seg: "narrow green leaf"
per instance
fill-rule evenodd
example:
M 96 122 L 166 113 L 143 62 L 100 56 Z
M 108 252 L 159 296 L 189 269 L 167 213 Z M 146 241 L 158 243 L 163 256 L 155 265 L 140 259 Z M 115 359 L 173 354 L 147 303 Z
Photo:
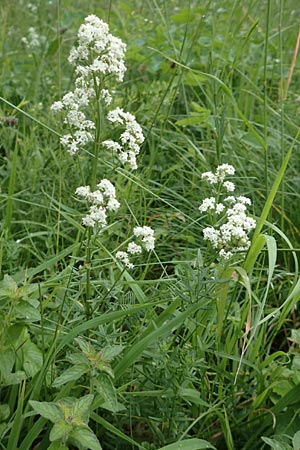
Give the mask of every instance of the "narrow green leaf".
M 31 450 L 32 448 L 32 444 L 34 441 L 39 435 L 44 427 L 46 423 L 46 419 L 42 417 L 40 417 L 33 425 L 28 431 L 21 444 L 18 450 Z
M 196 405 L 206 406 L 208 409 L 209 405 L 209 404 L 200 398 L 200 392 L 194 389 L 190 388 L 185 388 L 181 387 L 178 392 L 179 397 L 180 397 L 186 401 L 192 403 Z
M 200 307 L 199 303 L 195 305 L 193 305 L 183 312 L 179 312 L 176 317 L 161 326 L 160 328 L 156 329 L 134 344 L 124 353 L 122 358 L 117 365 L 114 370 L 116 379 L 120 377 L 129 366 L 132 365 L 148 346 L 166 334 L 170 333 L 173 329 L 177 329 L 185 320 L 188 317 L 193 315 Z
M 255 245 L 256 240 L 260 234 L 263 227 L 268 217 L 270 211 L 273 205 L 274 200 L 278 190 L 283 178 L 295 144 L 300 134 L 300 129 L 296 135 L 296 136 L 289 149 L 283 161 L 280 169 L 274 182 L 266 202 L 263 210 L 258 221 L 252 240 L 252 245 L 249 251 L 244 264 L 246 272 L 250 262 L 249 259 L 253 258 L 252 253 L 253 253 L 252 248 L 254 242 Z
M 116 320 L 122 319 L 128 315 L 133 315 L 148 307 L 154 306 L 156 303 L 151 303 L 145 304 L 145 303 L 140 305 L 136 305 L 130 308 L 120 311 L 109 313 L 103 315 L 89 320 L 71 329 L 63 338 L 59 344 L 56 350 L 57 352 L 61 351 L 64 347 L 74 340 L 77 336 L 83 333 L 89 329 L 91 329 L 105 323 L 110 323 Z
M 103 418 L 104 417 L 101 417 L 97 414 L 93 412 L 91 414 L 91 419 L 95 421 L 97 423 L 101 425 L 110 432 L 115 435 L 127 442 L 137 447 L 142 450 L 146 450 L 145 447 L 132 439 Z
M 9 405 L 5 403 L 6 404 L 0 404 L 0 422 L 2 422 L 9 418 L 10 413 L 10 409 Z
M 208 449 L 212 449 L 216 450 L 216 448 L 210 443 L 204 440 L 195 438 L 190 438 L 192 439 L 188 439 L 176 442 L 160 448 L 160 449 L 157 450 L 195 450 Z
M 297 405 L 298 409 L 300 406 L 300 396 L 299 398 L 300 383 L 297 384 L 297 385 L 292 388 L 289 392 L 277 402 L 271 410 L 276 415 L 283 411 L 286 408 L 291 406 L 292 405 Z
M 25 393 L 26 382 L 24 381 L 21 389 L 18 401 L 18 403 L 11 430 L 6 450 L 16 450 L 18 447 L 18 443 L 23 421 L 23 408 Z
M 272 450 L 293 450 L 292 447 L 285 443 L 277 441 L 277 440 L 265 437 L 262 437 L 262 440 L 271 447 Z

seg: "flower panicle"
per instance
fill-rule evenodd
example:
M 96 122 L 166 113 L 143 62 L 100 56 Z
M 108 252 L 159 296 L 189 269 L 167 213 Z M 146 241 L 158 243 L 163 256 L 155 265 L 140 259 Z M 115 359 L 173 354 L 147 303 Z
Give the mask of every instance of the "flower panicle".
M 112 95 L 105 87 L 105 79 L 112 76 L 122 83 L 126 69 L 124 60 L 126 49 L 126 44 L 116 37 L 110 34 L 108 25 L 95 15 L 89 15 L 79 29 L 77 39 L 77 46 L 72 48 L 68 59 L 69 63 L 75 66 L 75 89 L 63 96 L 61 100 L 53 103 L 51 109 L 54 113 L 65 112 L 64 123 L 71 132 L 61 137 L 60 141 L 71 156 L 75 156 L 81 148 L 91 142 L 95 142 L 95 136 L 96 124 L 85 116 L 93 99 L 101 100 L 105 107 L 109 107 L 112 102 Z M 102 146 L 114 152 L 122 165 L 128 164 L 132 170 L 137 169 L 137 157 L 140 151 L 140 145 L 145 141 L 141 126 L 136 121 L 135 116 L 118 107 L 109 111 L 107 115 L 108 122 L 114 126 L 120 126 L 126 129 L 120 134 L 119 142 L 107 139 L 102 142 Z
M 129 242 L 127 247 L 127 251 L 119 251 L 116 253 L 116 257 L 127 269 L 132 269 L 134 266 L 130 259 L 134 255 L 141 254 L 143 250 L 149 252 L 155 248 L 155 242 L 154 231 L 151 227 L 147 226 L 141 227 L 139 226 L 134 228 L 133 233 L 133 237 L 139 242 L 137 243 L 133 241 Z
M 82 220 L 82 224 L 87 227 L 91 227 L 93 228 L 97 225 L 102 228 L 107 225 L 107 211 L 114 211 L 119 210 L 120 204 L 116 197 L 115 187 L 108 179 L 104 179 L 99 183 L 97 185 L 97 190 L 91 192 L 90 186 L 81 186 L 76 189 L 76 195 L 86 200 L 90 205 L 89 212 Z
M 224 179 L 228 176 L 234 175 L 235 171 L 234 167 L 228 164 L 224 164 L 217 167 L 215 173 L 211 172 L 206 172 L 202 174 L 202 179 L 213 185 L 218 183 L 226 192 L 218 192 L 218 199 L 215 197 L 210 197 L 203 200 L 199 208 L 200 212 L 207 212 L 213 215 L 220 216 L 214 226 L 208 226 L 203 229 L 204 240 L 209 241 L 213 248 L 217 250 L 220 258 L 227 260 L 238 252 L 246 252 L 250 246 L 249 234 L 256 226 L 256 220 L 247 215 L 247 207 L 251 205 L 251 201 L 248 197 L 242 196 L 230 195 L 224 198 L 222 202 L 218 202 L 224 194 L 235 191 L 235 184 Z

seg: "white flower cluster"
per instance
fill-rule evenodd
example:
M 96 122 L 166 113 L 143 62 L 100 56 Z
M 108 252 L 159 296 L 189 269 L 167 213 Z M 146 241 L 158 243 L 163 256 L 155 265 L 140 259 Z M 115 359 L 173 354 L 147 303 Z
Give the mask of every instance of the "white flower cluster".
M 102 142 L 103 145 L 117 153 L 120 161 L 122 164 L 129 163 L 132 170 L 137 169 L 137 163 L 136 158 L 139 153 L 140 149 L 140 144 L 142 144 L 144 140 L 144 137 L 141 126 L 136 122 L 135 117 L 131 114 L 118 107 L 108 113 L 107 118 L 111 123 L 125 126 L 125 130 L 120 136 L 120 141 L 122 145 L 115 141 L 111 140 L 107 140 Z
M 200 212 L 208 212 L 218 215 L 222 215 L 215 226 L 206 227 L 203 231 L 204 239 L 210 242 L 213 247 L 219 251 L 219 256 L 224 259 L 229 259 L 237 252 L 245 251 L 250 247 L 249 233 L 256 227 L 256 221 L 247 215 L 247 206 L 251 205 L 251 201 L 248 197 L 231 195 L 224 198 L 222 202 L 217 201 L 216 197 L 205 198 L 199 208 Z M 224 181 L 227 175 L 233 175 L 235 171 L 234 167 L 227 164 L 223 164 L 217 168 L 215 173 L 209 172 L 202 174 L 202 179 L 207 180 L 211 185 L 218 184 L 219 188 L 218 198 L 221 196 L 220 191 L 223 187 L 226 192 L 232 192 L 236 189 L 234 183 L 228 181 Z
M 78 32 L 78 46 L 73 48 L 68 59 L 70 63 L 75 66 L 83 62 L 91 64 L 85 64 L 80 70 L 78 65 L 77 69 L 87 76 L 90 73 L 100 76 L 111 74 L 115 75 L 120 82 L 123 80 L 126 69 L 124 62 L 124 58 L 126 49 L 126 44 L 116 37 L 109 33 L 109 26 L 95 15 L 89 15 L 85 20 L 84 24 L 81 25 Z M 90 62 L 92 54 L 93 60 Z
M 71 132 L 61 137 L 61 144 L 66 147 L 71 156 L 76 155 L 79 149 L 88 143 L 94 141 L 95 123 L 87 119 L 83 110 L 87 110 L 90 105 L 90 101 L 99 95 L 105 106 L 109 106 L 113 98 L 107 89 L 102 88 L 105 77 L 113 75 L 119 82 L 123 80 L 126 69 L 124 61 L 126 46 L 121 40 L 110 34 L 108 25 L 95 15 L 89 15 L 80 27 L 78 33 L 78 46 L 72 49 L 68 60 L 71 64 L 76 66 L 75 71 L 76 77 L 74 91 L 66 94 L 63 98 L 52 105 L 51 110 L 55 112 L 66 111 L 66 116 L 63 122 L 69 126 Z M 116 108 L 108 113 L 107 118 L 110 123 L 124 126 L 125 130 L 120 137 L 120 143 L 108 139 L 102 143 L 105 147 L 117 152 L 119 159 L 123 165 L 128 162 L 132 170 L 137 168 L 136 158 L 140 149 L 140 144 L 145 140 L 140 126 L 136 121 L 134 116 L 120 108 Z
M 235 171 L 235 168 L 231 165 L 227 164 L 223 164 L 219 166 L 218 166 L 215 173 L 210 172 L 206 172 L 202 174 L 202 179 L 208 181 L 210 185 L 211 184 L 223 183 L 224 180 L 227 175 L 234 175 Z M 230 189 L 227 190 L 230 191 Z
M 28 34 L 27 37 L 22 37 L 21 40 L 22 44 L 28 48 L 32 50 L 34 50 L 40 48 L 41 45 L 45 39 L 45 36 L 41 36 L 39 35 L 34 27 L 30 27 L 28 30 Z
M 140 245 L 134 242 L 130 242 L 127 247 L 127 251 L 118 251 L 116 254 L 116 258 L 120 260 L 126 267 L 130 269 L 134 267 L 134 266 L 130 260 L 130 256 L 142 253 L 143 248 L 144 249 L 149 252 L 149 251 L 153 250 L 155 245 L 155 241 L 154 232 L 152 228 L 148 226 L 142 227 L 135 227 L 133 231 L 133 236 L 140 240 Z
M 107 210 L 112 211 L 116 211 L 120 206 L 120 204 L 116 198 L 115 188 L 113 184 L 107 179 L 103 179 L 97 186 L 98 189 L 92 192 L 89 186 L 81 186 L 76 189 L 76 194 L 80 197 L 84 198 L 91 204 L 89 212 L 82 220 L 83 225 L 89 227 L 94 227 L 96 224 L 103 228 L 107 223 Z

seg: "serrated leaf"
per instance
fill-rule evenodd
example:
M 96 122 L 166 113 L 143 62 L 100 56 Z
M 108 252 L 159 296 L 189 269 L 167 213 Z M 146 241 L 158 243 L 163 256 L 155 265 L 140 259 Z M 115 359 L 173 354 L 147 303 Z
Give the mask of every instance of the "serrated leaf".
M 87 357 L 83 354 L 76 353 L 78 354 L 71 354 L 67 355 L 66 359 L 74 365 L 76 364 L 80 364 L 82 365 L 86 364 L 87 366 L 89 365 L 89 361 Z
M 90 413 L 90 408 L 92 404 L 95 395 L 89 394 L 75 401 L 72 409 L 73 413 L 72 415 L 76 421 L 81 421 L 81 420 L 86 423 L 88 422 Z
M 176 442 L 172 444 L 170 444 L 159 449 L 157 450 L 193 450 L 210 449 L 217 450 L 212 444 L 204 440 L 195 438 L 190 438 L 192 439 L 188 439 Z
M 104 401 L 101 407 L 106 409 L 112 412 L 117 412 L 120 408 L 118 403 L 117 400 L 115 389 L 111 380 L 108 376 L 104 374 L 100 374 L 97 378 L 95 385 L 98 393 L 100 394 Z
M 41 317 L 39 311 L 29 303 L 24 300 L 20 300 L 14 309 L 14 313 L 16 318 L 20 319 L 24 319 L 27 321 L 33 322 L 35 321 L 39 321 Z
M 72 424 L 67 423 L 65 420 L 60 420 L 59 422 L 55 423 L 49 434 L 49 438 L 51 442 L 58 440 L 66 441 L 68 438 L 72 430 Z
M 124 348 L 124 346 L 120 345 L 115 345 L 117 346 L 112 346 L 104 347 L 106 348 L 102 351 L 101 358 L 102 360 L 106 361 L 110 361 L 112 360 L 122 352 Z
M 50 402 L 40 402 L 32 400 L 30 400 L 29 403 L 36 413 L 49 420 L 53 423 L 55 423 L 59 421 L 64 418 L 63 414 L 59 407 L 55 404 Z
M 43 365 L 43 354 L 36 344 L 32 343 L 31 341 L 27 341 L 22 347 L 23 363 L 23 367 L 28 377 L 33 377 L 39 372 Z
M 85 374 L 89 367 L 81 365 L 77 365 L 72 367 L 65 370 L 59 377 L 54 380 L 53 385 L 56 388 L 71 381 L 77 380 L 78 379 L 83 375 Z
M 112 378 L 114 378 L 114 374 L 113 370 L 111 366 L 108 362 L 100 360 L 96 362 L 96 366 L 97 368 L 100 372 L 104 372 L 106 373 Z
M 89 343 L 84 340 L 80 338 L 77 338 L 75 339 L 83 353 L 88 354 L 92 351 L 95 351 L 91 345 Z
M 102 448 L 97 438 L 93 432 L 90 428 L 76 427 L 70 434 L 70 441 L 79 447 L 80 446 L 92 450 L 102 450 Z

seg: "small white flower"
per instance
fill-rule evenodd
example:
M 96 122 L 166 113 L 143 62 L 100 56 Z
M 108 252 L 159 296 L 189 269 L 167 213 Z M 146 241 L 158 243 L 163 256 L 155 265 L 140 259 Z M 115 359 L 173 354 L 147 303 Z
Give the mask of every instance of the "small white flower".
M 215 208 L 216 214 L 221 214 L 225 209 L 225 208 L 224 204 L 220 203 L 218 203 Z
M 116 254 L 116 258 L 120 260 L 127 268 L 132 269 L 134 266 L 130 261 L 128 253 L 123 251 L 118 251 Z
M 212 226 L 204 228 L 203 233 L 204 239 L 210 242 L 213 248 L 217 250 L 221 259 L 230 259 L 236 252 L 245 252 L 250 246 L 250 241 L 248 235 L 256 226 L 256 221 L 252 218 L 247 216 L 247 206 L 251 205 L 251 201 L 248 197 L 231 195 L 224 198 L 223 203 L 218 203 L 215 197 L 204 199 L 199 209 L 203 212 L 210 210 L 221 216 L 218 221 L 215 227 Z M 206 180 L 211 184 L 218 184 L 218 198 L 224 194 L 221 192 L 222 186 L 228 192 L 232 192 L 236 189 L 234 183 L 224 180 L 227 175 L 234 175 L 235 171 L 234 167 L 228 164 L 223 164 L 218 166 L 215 173 L 209 172 L 202 174 L 202 178 Z
M 139 245 L 133 242 L 131 242 L 128 244 L 127 251 L 130 254 L 138 254 L 142 253 L 142 247 Z
M 75 192 L 78 196 L 85 198 L 89 198 L 88 197 L 90 194 L 90 186 L 80 186 L 82 187 L 78 187 Z
M 91 227 L 93 228 L 96 224 L 96 222 L 91 218 L 92 217 L 88 215 L 82 219 L 82 224 L 87 227 Z
M 215 184 L 218 183 L 218 177 L 211 172 L 204 172 L 206 173 L 202 173 L 202 179 L 207 181 L 211 184 Z
M 101 97 L 102 97 L 104 102 L 106 106 L 109 106 L 110 105 L 112 101 L 112 97 L 108 90 L 106 89 L 102 89 L 101 92 Z
M 110 140 L 105 140 L 107 141 L 103 141 L 102 144 L 109 149 L 110 149 L 115 152 L 121 152 L 122 150 L 122 149 L 121 145 L 117 142 Z
M 216 176 L 220 179 L 222 179 L 226 177 L 224 176 L 230 175 L 234 175 L 235 173 L 235 169 L 232 165 L 226 164 L 221 164 L 223 165 L 219 165 L 216 170 Z
M 209 240 L 214 248 L 217 248 L 220 236 L 220 231 L 212 227 L 207 227 L 203 229 L 204 240 Z
M 102 142 L 102 144 L 113 151 L 117 152 L 119 159 L 122 164 L 129 162 L 130 168 L 133 170 L 137 169 L 137 160 L 136 158 L 139 153 L 140 149 L 140 144 L 144 143 L 144 137 L 141 126 L 137 123 L 135 117 L 130 113 L 126 112 L 121 108 L 118 107 L 108 113 L 107 118 L 110 122 L 117 125 L 121 125 L 125 126 L 125 131 L 120 135 L 120 139 L 122 146 L 118 143 L 114 141 L 107 140 Z
M 235 199 L 239 202 L 245 205 L 251 205 L 251 200 L 247 197 L 243 196 L 239 196 Z
M 226 180 L 223 184 L 223 185 L 227 191 L 228 192 L 233 192 L 235 190 L 235 186 L 233 182 L 227 181 Z
M 221 249 L 219 253 L 220 258 L 222 258 L 226 260 L 230 259 L 233 255 L 234 254 L 230 251 L 226 251 L 223 249 Z
M 216 203 L 216 199 L 214 197 L 210 197 L 203 200 L 202 204 L 200 205 L 199 209 L 201 212 L 205 212 L 209 210 L 214 210 L 215 208 Z
M 53 103 L 50 109 L 55 112 L 58 112 L 63 110 L 64 106 L 65 105 L 61 102 L 63 101 L 57 101 Z
M 140 237 L 142 238 L 141 242 L 147 251 L 153 250 L 155 245 L 155 242 L 154 231 L 151 227 L 147 226 L 143 226 L 145 227 L 135 227 L 134 230 L 134 235 L 139 238 Z
M 116 211 L 120 206 L 120 204 L 116 198 L 116 194 L 114 185 L 107 179 L 103 179 L 100 183 L 96 184 L 98 189 L 92 192 L 91 191 L 89 186 L 82 186 L 76 189 L 76 194 L 81 197 L 87 200 L 90 205 L 89 213 L 83 218 L 82 222 L 84 226 L 94 227 L 96 224 L 103 227 L 107 224 L 107 210 L 112 211 Z

